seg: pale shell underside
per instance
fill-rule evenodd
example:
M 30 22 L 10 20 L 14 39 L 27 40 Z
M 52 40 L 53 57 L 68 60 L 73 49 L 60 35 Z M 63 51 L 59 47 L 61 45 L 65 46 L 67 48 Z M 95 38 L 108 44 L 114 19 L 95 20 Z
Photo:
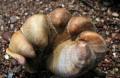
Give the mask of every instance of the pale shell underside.
M 64 42 L 64 43 L 59 45 L 54 51 L 54 54 L 52 58 L 51 68 L 50 69 L 55 73 L 60 76 L 67 77 L 74 76 L 80 72 L 82 72 L 83 68 L 90 63 L 91 63 L 91 59 L 95 59 L 95 57 L 93 53 L 92 56 L 94 57 L 91 57 L 91 54 L 89 50 L 88 51 L 86 46 L 87 44 L 83 42 L 81 42 L 78 44 L 73 43 L 68 41 Z M 58 51 L 60 53 L 59 56 L 57 55 Z M 64 45 L 64 48 L 61 47 Z M 58 49 L 61 48 L 63 49 Z

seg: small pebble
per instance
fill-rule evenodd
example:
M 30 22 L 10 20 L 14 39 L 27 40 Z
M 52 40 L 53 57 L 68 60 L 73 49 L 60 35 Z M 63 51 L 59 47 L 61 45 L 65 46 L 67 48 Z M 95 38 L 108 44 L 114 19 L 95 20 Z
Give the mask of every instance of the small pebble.
M 84 12 L 81 14 L 86 15 L 87 15 L 87 12 Z
M 8 42 L 9 42 L 12 34 L 11 32 L 5 32 L 2 34 L 2 38 Z
M 102 6 L 101 11 L 106 11 L 107 9 L 107 7 L 103 7 Z
M 47 12 L 51 12 L 52 10 L 52 8 L 50 8 L 46 7 L 45 10 Z M 43 13 L 43 12 L 42 11 L 42 13 Z
M 7 78 L 13 78 L 13 74 L 14 76 L 13 72 L 9 72 Z
M 11 16 L 10 18 L 10 22 L 13 23 L 17 22 L 18 19 L 21 19 L 17 16 Z
M 3 25 L 0 27 L 0 31 L 3 31 L 4 30 L 4 26 Z
M 96 21 L 99 22 L 100 20 L 100 18 L 96 18 Z
M 114 43 L 112 46 L 113 49 L 116 49 L 116 45 Z
M 5 54 L 4 57 L 7 61 L 9 59 L 9 55 Z
M 120 40 L 120 33 L 116 33 L 114 37 L 114 39 L 116 39 Z
M 43 1 L 40 1 L 39 3 L 40 5 L 43 4 Z
M 101 22 L 104 23 L 104 19 L 101 19 Z
M 102 27 L 105 29 L 107 29 L 107 26 L 105 25 Z
M 115 71 L 113 70 L 110 71 L 111 74 L 115 74 Z
M 108 63 L 111 61 L 107 59 L 103 60 Z
M 13 29 L 14 28 L 14 24 L 10 24 L 10 29 Z
M 110 34 L 107 30 L 106 33 L 106 35 L 109 35 Z
M 26 12 L 23 14 L 26 16 L 29 14 Z
M 118 68 L 114 68 L 114 71 L 117 72 L 120 70 Z
M 117 17 L 119 17 L 119 14 L 115 12 L 114 13 L 113 11 L 112 16 Z
M 63 4 L 61 4 L 62 9 L 64 7 L 66 6 Z
M 113 54 L 114 58 L 117 58 L 117 54 L 114 52 Z
M 109 36 L 106 40 L 107 43 L 110 43 L 111 39 L 112 40 Z
M 112 33 L 112 37 L 113 39 L 116 35 L 116 33 Z
M 60 3 L 59 6 L 63 8 L 66 6 L 62 3 Z

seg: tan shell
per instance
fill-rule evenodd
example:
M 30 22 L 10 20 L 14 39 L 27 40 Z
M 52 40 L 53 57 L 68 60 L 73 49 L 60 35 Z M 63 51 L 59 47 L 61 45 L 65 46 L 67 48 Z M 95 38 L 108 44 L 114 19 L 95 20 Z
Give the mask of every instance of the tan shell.
M 35 57 L 35 52 L 32 46 L 26 39 L 23 35 L 21 31 L 18 31 L 14 33 L 11 38 L 9 46 L 9 51 L 14 53 L 19 54 L 25 57 L 31 57 L 29 58 Z M 12 56 L 14 55 L 11 55 L 12 53 L 10 55 Z
M 6 49 L 6 53 L 15 59 L 21 64 L 24 65 L 26 62 L 25 58 L 21 55 L 13 52 L 8 48 Z
M 27 40 L 34 45 L 40 47 L 41 48 L 47 46 L 48 42 L 49 25 L 48 27 L 48 25 L 46 16 L 42 14 L 37 14 L 35 15 L 34 15 L 28 18 L 25 22 L 21 28 L 21 30 Z
M 95 31 L 95 28 L 92 23 L 90 18 L 83 16 L 73 16 L 68 23 L 67 28 L 68 33 L 70 33 L 72 35 L 77 35 L 83 31 L 90 30 Z
M 48 66 L 51 71 L 55 74 L 59 76 L 61 76 L 65 78 L 68 77 L 68 78 L 70 77 L 72 78 L 78 75 L 79 74 L 81 74 L 90 69 L 91 69 L 94 64 L 94 62 L 96 58 L 94 54 L 87 48 L 87 44 L 84 42 L 83 41 L 77 42 L 69 40 L 68 40 L 64 42 L 59 45 L 54 49 L 53 53 L 49 59 L 48 62 Z
M 95 32 L 87 31 L 85 31 L 80 34 L 80 38 L 78 39 L 82 40 L 87 41 L 88 45 L 90 45 L 91 49 L 95 50 L 93 51 L 97 53 L 102 53 L 106 52 L 106 46 L 107 48 L 106 43 L 102 36 Z
M 65 25 L 66 26 L 68 22 L 71 17 L 71 15 L 69 11 L 67 9 L 63 8 L 58 8 L 54 10 L 48 14 L 49 19 L 52 23 L 55 28 L 58 28 L 59 31 L 61 29 L 62 31 L 64 27 L 65 29 Z

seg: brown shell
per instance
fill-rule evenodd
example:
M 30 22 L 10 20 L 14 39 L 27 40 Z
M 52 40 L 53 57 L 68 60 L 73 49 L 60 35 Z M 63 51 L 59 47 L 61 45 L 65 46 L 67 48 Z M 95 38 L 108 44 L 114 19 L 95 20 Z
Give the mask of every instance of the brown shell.
M 11 51 L 8 47 L 6 50 L 6 53 L 15 59 L 21 64 L 24 65 L 26 62 L 25 58 L 21 55 Z
M 81 74 L 90 69 L 91 69 L 92 65 L 94 65 L 95 58 L 96 58 L 94 54 L 87 48 L 87 44 L 83 41 L 77 42 L 69 40 L 68 40 L 64 42 L 59 45 L 54 49 L 53 53 L 49 59 L 48 62 L 49 60 L 48 66 L 51 71 L 55 74 L 59 76 L 66 77 L 64 78 L 68 77 L 73 78 L 73 77 L 79 75 L 77 74 Z
M 95 31 L 95 28 L 92 23 L 90 18 L 83 16 L 73 16 L 68 23 L 67 28 L 67 30 L 70 35 L 77 35 L 83 31 L 90 30 Z
M 38 47 L 42 48 L 47 46 L 48 42 L 49 27 L 48 25 L 47 18 L 45 15 L 41 14 L 37 14 L 35 15 L 34 15 L 28 18 L 23 25 L 20 30 L 21 30 L 26 39 L 32 44 Z
M 30 57 L 31 58 L 36 56 L 34 55 L 36 55 L 34 50 L 32 46 L 26 39 L 23 35 L 21 31 L 18 31 L 14 33 L 11 38 L 9 46 L 10 51 L 15 53 L 18 54 L 19 54 L 26 57 Z
M 89 46 L 97 53 L 102 53 L 106 52 L 106 43 L 102 36 L 95 32 L 87 31 L 85 31 L 80 34 L 80 38 L 78 39 L 86 41 L 90 44 L 87 45 L 91 45 Z
M 48 18 L 49 16 L 51 23 L 52 21 L 53 26 L 59 30 L 63 30 L 64 27 L 65 29 L 65 25 L 66 26 L 68 22 L 71 17 L 71 15 L 69 11 L 64 8 L 58 8 L 54 10 L 48 14 Z

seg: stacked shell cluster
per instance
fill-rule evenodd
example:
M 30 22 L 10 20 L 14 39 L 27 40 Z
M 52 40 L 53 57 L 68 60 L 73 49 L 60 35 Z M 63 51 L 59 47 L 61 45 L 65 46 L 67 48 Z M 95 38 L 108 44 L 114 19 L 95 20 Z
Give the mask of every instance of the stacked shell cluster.
M 14 32 L 10 40 L 9 46 L 6 50 L 7 55 L 8 54 L 15 59 L 21 64 L 23 65 L 27 64 L 26 68 L 30 66 L 31 66 L 26 59 L 29 59 L 33 61 L 37 60 L 33 58 L 39 57 L 36 55 L 40 53 L 36 53 L 37 49 L 43 49 L 43 54 L 45 57 L 44 53 L 44 49 L 46 52 L 46 47 L 51 47 L 51 50 L 48 49 L 47 52 L 49 52 L 50 55 L 47 57 L 46 64 L 46 68 L 52 72 L 54 74 L 61 77 L 76 77 L 95 67 L 103 58 L 106 52 L 106 43 L 102 36 L 96 32 L 96 28 L 95 27 L 92 23 L 92 21 L 89 17 L 85 16 L 72 16 L 69 11 L 64 8 L 58 8 L 47 14 L 36 14 L 28 18 L 25 22 L 21 27 L 19 31 Z M 35 65 L 40 63 L 36 63 L 30 68 L 34 68 Z M 37 59 L 38 61 L 42 60 L 42 57 L 41 59 Z

